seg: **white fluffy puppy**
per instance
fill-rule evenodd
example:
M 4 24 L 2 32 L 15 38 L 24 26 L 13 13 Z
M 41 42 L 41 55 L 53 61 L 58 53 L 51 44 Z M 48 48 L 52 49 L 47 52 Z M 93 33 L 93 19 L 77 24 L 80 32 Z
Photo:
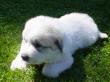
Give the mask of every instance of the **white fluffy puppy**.
M 70 13 L 72 14 L 67 14 L 59 18 L 55 18 L 46 16 L 38 16 L 27 21 L 25 25 L 25 27 L 23 31 L 22 36 L 23 37 L 20 51 L 16 58 L 12 61 L 11 68 L 13 70 L 17 69 L 15 68 L 22 69 L 26 68 L 28 64 L 44 64 L 44 66 L 42 70 L 42 73 L 47 76 L 54 77 L 60 76 L 58 75 L 65 70 L 70 68 L 74 61 L 74 59 L 72 56 L 75 52 L 78 49 L 87 47 L 95 43 L 98 39 L 99 38 L 106 38 L 108 37 L 107 34 L 100 32 L 96 24 L 92 18 L 86 14 L 80 13 Z

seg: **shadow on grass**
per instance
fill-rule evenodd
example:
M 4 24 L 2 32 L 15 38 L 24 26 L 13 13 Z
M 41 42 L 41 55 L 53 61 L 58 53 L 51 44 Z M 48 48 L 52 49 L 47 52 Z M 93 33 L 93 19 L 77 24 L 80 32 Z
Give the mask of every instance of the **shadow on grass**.
M 109 33 L 110 27 L 109 29 L 110 23 L 109 19 L 110 17 L 110 0 L 84 0 L 48 0 L 47 1 L 41 0 L 7 0 L 0 0 L 0 8 L 1 12 L 0 13 L 0 22 L 4 24 L 5 25 L 7 25 L 13 22 L 21 26 L 25 21 L 32 17 L 43 14 L 44 15 L 59 17 L 67 13 L 74 12 L 82 12 L 87 13 L 93 17 L 96 21 L 96 22 L 99 26 L 101 30 L 104 30 Z M 75 61 L 71 69 L 68 70 L 61 74 L 59 78 L 53 79 L 45 77 L 41 74 L 41 68 L 36 67 L 36 73 L 34 76 L 34 81 L 37 82 L 61 82 L 59 81 L 66 82 L 85 82 L 86 78 L 87 78 L 86 75 L 88 73 L 85 73 L 84 61 L 87 55 L 91 53 L 91 52 L 95 52 L 94 48 L 95 46 L 95 50 L 97 47 L 99 51 L 104 45 L 102 42 L 103 41 L 98 41 L 96 44 L 91 47 L 87 48 L 89 49 L 78 50 L 76 53 L 75 57 Z M 10 33 L 13 32 L 12 28 L 10 32 Z M 3 32 L 3 30 L 0 31 Z M 7 32 L 9 31 L 8 29 Z M 28 4 L 28 8 L 27 6 Z
M 54 82 L 86 82 L 84 81 L 88 78 L 87 77 L 84 66 L 84 61 L 86 57 L 87 56 L 92 52 L 97 52 L 93 49 L 95 48 L 93 47 L 98 48 L 99 51 L 103 46 L 104 48 L 104 41 L 108 42 L 107 41 L 109 40 L 105 39 L 107 40 L 99 40 L 92 46 L 88 48 L 79 50 L 77 51 L 76 52 L 74 56 L 75 61 L 74 62 L 74 63 L 71 68 L 63 72 L 59 77 L 54 79 L 43 76 L 41 73 L 42 66 L 40 67 L 38 67 L 36 66 L 37 71 L 36 69 L 36 73 L 34 77 L 34 82 L 41 82 L 39 81 L 44 82 L 51 82 L 49 81 Z M 93 64 L 97 64 L 98 63 L 98 59 L 97 61 Z

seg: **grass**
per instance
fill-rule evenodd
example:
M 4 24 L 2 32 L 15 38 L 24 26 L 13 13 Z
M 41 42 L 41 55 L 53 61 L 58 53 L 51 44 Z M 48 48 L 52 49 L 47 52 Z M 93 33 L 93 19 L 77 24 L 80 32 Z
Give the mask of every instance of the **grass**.
M 67 13 L 76 12 L 80 12 L 87 13 L 94 18 L 94 19 L 98 25 L 99 29 L 104 32 L 105 32 L 109 35 L 110 35 L 110 19 L 109 21 L 110 15 L 110 1 L 108 0 L 44 0 L 0 0 L 0 82 L 110 82 L 110 36 L 107 40 L 103 41 L 99 41 L 95 44 L 87 49 L 77 51 L 75 57 L 75 62 L 71 69 L 70 69 L 63 73 L 58 78 L 54 79 L 45 77 L 41 74 L 41 70 L 40 70 L 34 66 L 29 66 L 29 68 L 25 71 L 20 70 L 12 71 L 10 70 L 10 66 L 11 62 L 16 56 L 18 52 L 20 47 L 21 37 L 21 33 L 26 20 L 30 18 L 41 14 L 55 17 L 59 17 Z

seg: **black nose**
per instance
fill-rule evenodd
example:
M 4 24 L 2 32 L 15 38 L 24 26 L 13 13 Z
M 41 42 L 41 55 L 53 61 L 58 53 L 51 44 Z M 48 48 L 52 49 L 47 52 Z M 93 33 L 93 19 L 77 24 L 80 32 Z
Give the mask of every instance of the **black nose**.
M 27 56 L 21 56 L 24 61 L 28 61 L 29 59 L 29 57 Z

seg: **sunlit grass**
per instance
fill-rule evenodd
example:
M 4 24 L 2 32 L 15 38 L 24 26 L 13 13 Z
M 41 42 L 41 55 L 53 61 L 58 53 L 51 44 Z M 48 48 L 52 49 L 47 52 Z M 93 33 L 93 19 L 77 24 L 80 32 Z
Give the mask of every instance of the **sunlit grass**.
M 55 1 L 49 0 L 45 1 L 41 0 L 21 0 L 23 1 L 17 0 L 9 0 L 3 1 L 5 0 L 0 0 L 0 82 L 109 82 L 110 80 L 110 37 L 108 39 L 109 40 L 99 41 L 95 44 L 87 49 L 77 51 L 75 57 L 75 62 L 71 69 L 70 69 L 63 73 L 59 77 L 55 79 L 49 78 L 46 77 L 41 74 L 41 68 L 36 66 L 29 66 L 26 71 L 22 70 L 11 71 L 10 69 L 10 65 L 12 61 L 16 56 L 18 54 L 22 37 L 21 36 L 22 30 L 26 20 L 37 15 L 42 15 L 40 14 L 47 15 L 57 17 L 59 17 L 67 13 L 74 12 L 82 12 L 87 13 L 92 16 L 98 25 L 100 30 L 107 33 L 110 36 L 110 19 L 109 21 L 110 15 L 109 16 L 110 10 L 110 1 L 100 0 L 64 0 L 53 0 Z

